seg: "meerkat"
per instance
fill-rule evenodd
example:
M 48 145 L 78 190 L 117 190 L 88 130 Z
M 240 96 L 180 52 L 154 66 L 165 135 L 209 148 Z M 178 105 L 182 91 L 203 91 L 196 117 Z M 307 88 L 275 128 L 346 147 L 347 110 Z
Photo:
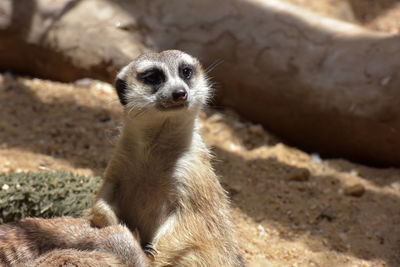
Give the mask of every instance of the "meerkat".
M 170 50 L 157 53 L 150 53 L 139 56 L 118 73 L 115 85 L 120 102 L 124 108 L 124 123 L 120 137 L 113 154 L 106 169 L 102 185 L 92 210 L 92 220 L 95 225 L 101 227 L 122 223 L 132 230 L 138 229 L 143 244 L 150 243 L 156 252 L 151 266 L 243 266 L 234 236 L 234 227 L 229 214 L 229 205 L 226 193 L 221 186 L 210 162 L 211 156 L 199 133 L 198 114 L 211 95 L 211 90 L 204 72 L 198 60 L 183 52 L 176 50 Z
M 140 237 L 132 235 L 131 231 L 122 225 L 115 225 L 99 229 L 91 226 L 91 222 L 86 219 L 80 219 L 68 217 L 61 217 L 52 219 L 34 218 L 28 218 L 15 222 L 0 225 L 0 266 L 74 266 L 78 267 L 89 266 L 97 267 L 104 266 L 120 267 L 143 266 L 149 265 L 149 260 L 138 241 Z

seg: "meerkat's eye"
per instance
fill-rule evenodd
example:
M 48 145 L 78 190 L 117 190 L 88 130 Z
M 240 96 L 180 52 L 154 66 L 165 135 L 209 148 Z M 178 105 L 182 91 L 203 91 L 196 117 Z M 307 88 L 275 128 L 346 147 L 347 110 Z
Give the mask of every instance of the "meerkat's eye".
M 187 80 L 191 79 L 193 75 L 194 71 L 194 67 L 187 65 L 182 65 L 179 69 L 179 74 L 182 79 Z
M 139 80 L 140 80 L 146 84 L 153 86 L 156 86 L 160 85 L 166 81 L 166 79 L 165 75 L 161 70 L 157 69 L 152 69 L 150 70 L 149 70 L 139 74 L 138 76 Z

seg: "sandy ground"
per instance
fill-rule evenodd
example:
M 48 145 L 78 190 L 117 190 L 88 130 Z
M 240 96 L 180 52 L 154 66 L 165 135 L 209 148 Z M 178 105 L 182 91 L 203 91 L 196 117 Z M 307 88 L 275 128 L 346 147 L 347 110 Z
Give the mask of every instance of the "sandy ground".
M 206 110 L 201 116 L 202 131 L 205 141 L 215 154 L 214 164 L 224 186 L 231 195 L 234 219 L 239 230 L 238 237 L 243 255 L 249 266 L 400 266 L 400 169 L 376 169 L 339 159 L 323 160 L 316 154 L 308 154 L 284 144 L 276 137 L 262 128 L 243 119 L 230 110 Z M 122 112 L 112 87 L 106 83 L 89 82 L 83 87 L 41 80 L 16 77 L 7 74 L 0 77 L 0 172 L 42 171 L 63 169 L 82 174 L 101 175 L 109 158 L 120 125 Z
M 235 222 L 239 229 L 238 238 L 247 266 L 400 266 L 400 169 L 391 168 L 379 169 L 357 164 L 341 159 L 322 159 L 316 154 L 309 154 L 285 144 L 281 140 L 258 125 L 253 124 L 240 117 L 230 110 L 206 110 L 201 116 L 202 131 L 205 141 L 215 154 L 215 167 L 231 197 Z M 118 134 L 122 112 L 113 89 L 110 85 L 94 81 L 84 81 L 74 85 L 17 77 L 3 73 L 0 77 L 0 172 L 67 170 L 80 174 L 101 175 L 106 165 Z M 400 27 L 400 1 L 386 0 L 322 0 L 318 1 L 286 0 L 321 13 L 358 23 L 374 29 L 398 34 Z

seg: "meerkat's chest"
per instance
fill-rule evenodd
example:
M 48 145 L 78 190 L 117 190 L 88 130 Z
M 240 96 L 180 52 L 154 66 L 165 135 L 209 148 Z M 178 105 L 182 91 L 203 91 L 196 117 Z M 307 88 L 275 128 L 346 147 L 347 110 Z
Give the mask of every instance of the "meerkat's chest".
M 189 177 L 188 170 L 194 169 L 191 153 L 186 153 L 174 154 L 167 156 L 160 154 L 155 154 L 150 157 L 146 156 L 146 162 L 140 161 L 136 161 L 130 168 L 126 168 L 123 181 L 120 186 L 119 206 L 120 216 L 123 221 L 131 229 L 139 229 L 142 241 L 150 242 L 168 218 L 175 213 L 180 197 L 179 189 L 182 181 Z
M 174 200 L 171 185 L 172 174 L 169 172 L 164 172 L 156 169 L 133 171 L 129 181 L 128 179 L 121 187 L 121 195 L 119 198 L 119 204 L 120 216 L 124 223 L 127 224 L 130 229 L 138 229 L 140 233 L 143 242 L 150 242 L 158 228 L 173 209 L 173 204 Z

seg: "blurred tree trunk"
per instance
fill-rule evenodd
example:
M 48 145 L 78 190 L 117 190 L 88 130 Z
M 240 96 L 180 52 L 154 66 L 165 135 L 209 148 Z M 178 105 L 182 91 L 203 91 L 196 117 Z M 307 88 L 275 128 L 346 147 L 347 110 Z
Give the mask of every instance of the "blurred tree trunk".
M 139 53 L 149 50 L 180 49 L 195 55 L 207 66 L 215 62 L 223 62 L 210 73 L 218 85 L 217 96 L 219 103 L 233 107 L 247 118 L 261 123 L 293 143 L 309 150 L 335 156 L 343 156 L 376 164 L 400 165 L 400 76 L 398 72 L 400 65 L 400 37 L 369 31 L 353 25 L 319 16 L 276 0 L 258 0 L 185 1 L 181 0 L 161 1 L 98 0 L 66 1 L 57 8 L 51 9 L 51 1 L 38 0 L 30 16 L 21 16 L 14 14 L 25 1 L 4 1 L 0 5 L 0 57 L 0 69 L 26 72 L 35 75 L 67 81 L 89 76 L 111 82 L 116 71 Z M 30 25 L 29 31 L 16 25 Z M 19 24 L 15 20 L 24 20 L 30 17 L 29 21 Z M 6 3 L 13 3 L 7 13 Z

